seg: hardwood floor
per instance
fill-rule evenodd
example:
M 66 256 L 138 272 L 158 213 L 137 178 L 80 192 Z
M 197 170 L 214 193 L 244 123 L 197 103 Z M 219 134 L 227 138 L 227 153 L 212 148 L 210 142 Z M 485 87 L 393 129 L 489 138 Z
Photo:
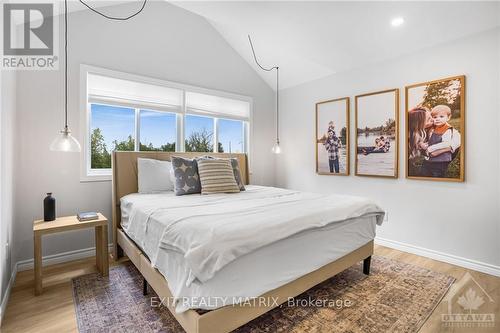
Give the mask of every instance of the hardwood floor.
M 447 302 L 441 301 L 419 332 L 424 333 L 425 332 L 481 333 L 500 332 L 500 277 L 497 277 L 438 261 L 415 255 L 385 247 L 376 245 L 375 248 L 375 254 L 429 269 L 434 271 L 443 273 L 452 276 L 456 278 L 456 283 L 460 281 L 464 276 L 468 272 L 493 299 L 495 303 L 493 309 L 495 316 L 495 325 L 491 328 L 446 328 L 442 327 L 442 322 L 441 315 L 447 313 Z
M 76 261 L 44 267 L 44 284 L 43 295 L 34 297 L 33 280 L 33 270 L 18 272 L 15 284 L 12 290 L 5 316 L 0 329 L 1 333 L 8 333 L 13 332 L 17 333 L 34 332 L 38 333 L 51 332 L 78 332 L 72 295 L 71 278 L 81 275 L 96 272 L 95 261 L 93 257 Z M 411 254 L 376 245 L 375 254 L 426 268 L 453 276 L 459 281 L 468 271 L 481 286 L 494 299 L 495 327 L 491 328 L 470 329 L 462 328 L 443 328 L 441 322 L 441 315 L 447 312 L 446 302 L 441 302 L 419 332 L 472 332 L 477 333 L 488 332 L 500 332 L 500 278 Z M 111 262 L 111 266 L 122 263 Z

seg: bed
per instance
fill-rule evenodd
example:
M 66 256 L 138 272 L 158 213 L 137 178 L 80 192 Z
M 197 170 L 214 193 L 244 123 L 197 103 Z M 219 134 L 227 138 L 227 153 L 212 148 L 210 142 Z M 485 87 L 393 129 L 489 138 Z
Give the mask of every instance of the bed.
M 382 222 L 383 212 L 375 205 L 361 198 L 337 196 L 329 197 L 276 188 L 248 185 L 246 191 L 237 194 L 191 195 L 176 197 L 173 193 L 137 194 L 137 158 L 142 157 L 168 161 L 171 156 L 196 157 L 199 153 L 140 152 L 114 152 L 113 157 L 113 233 L 116 241 L 113 256 L 117 258 L 126 254 L 160 298 L 169 299 L 165 304 L 188 333 L 229 332 L 360 261 L 364 260 L 364 272 L 368 275 L 376 224 Z M 245 154 L 230 154 L 238 159 L 244 183 L 248 184 L 247 162 Z M 317 207 L 336 206 L 315 214 Z M 267 302 L 247 302 L 257 296 Z M 215 157 L 230 157 L 228 154 L 209 154 Z

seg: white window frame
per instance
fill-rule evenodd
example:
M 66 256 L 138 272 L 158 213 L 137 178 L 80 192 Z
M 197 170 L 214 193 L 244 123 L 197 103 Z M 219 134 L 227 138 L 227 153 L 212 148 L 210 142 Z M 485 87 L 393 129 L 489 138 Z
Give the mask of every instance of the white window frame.
M 243 143 L 242 144 L 243 152 L 247 152 L 248 151 L 247 146 L 248 141 L 247 137 L 249 132 L 249 122 L 245 121 L 243 121 L 242 132 Z M 218 148 L 219 134 L 219 128 L 218 123 L 214 128 L 214 132 L 216 137 L 217 147 L 215 150 L 216 153 Z M 224 117 L 219 117 L 214 120 L 217 122 L 221 120 L 242 121 L 240 119 Z M 228 152 L 223 152 L 226 153 L 230 153 Z
M 244 101 L 249 103 L 249 107 L 250 115 L 248 120 L 243 120 L 243 125 L 244 131 L 243 137 L 244 141 L 244 150 L 247 154 L 250 173 L 251 175 L 251 147 L 253 115 L 253 101 L 252 97 L 222 91 L 203 88 L 174 82 L 157 79 L 139 75 L 118 71 L 82 64 L 80 67 L 80 111 L 80 142 L 82 142 L 82 155 L 80 169 L 80 178 L 81 182 L 97 181 L 111 181 L 112 178 L 111 169 L 90 169 L 90 126 L 91 104 L 88 100 L 88 84 L 87 82 L 88 74 L 93 74 L 105 76 L 113 78 L 133 81 L 162 86 L 182 90 L 183 97 L 182 100 L 181 112 L 176 114 L 176 152 L 185 152 L 185 114 L 202 115 L 188 111 L 186 105 L 186 91 L 194 92 Z M 130 106 L 124 106 L 110 101 L 109 103 L 101 103 L 113 106 L 130 108 L 135 109 L 135 147 L 137 151 L 140 143 L 140 117 L 138 117 L 139 109 L 146 109 Z M 238 118 L 231 118 L 226 116 L 208 115 L 204 115 L 214 119 L 214 133 L 213 137 L 214 143 L 214 152 L 217 152 L 218 146 L 218 131 L 217 124 L 219 119 L 242 120 Z M 152 107 L 150 111 L 169 112 L 166 110 L 156 110 Z

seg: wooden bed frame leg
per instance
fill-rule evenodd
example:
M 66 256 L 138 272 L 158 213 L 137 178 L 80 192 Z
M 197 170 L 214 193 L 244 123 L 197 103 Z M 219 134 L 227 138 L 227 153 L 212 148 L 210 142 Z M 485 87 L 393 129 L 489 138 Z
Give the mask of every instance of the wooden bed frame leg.
M 143 280 L 143 294 L 145 297 L 148 293 L 148 283 L 146 279 L 144 277 Z
M 369 275 L 370 273 L 371 256 L 365 258 L 363 262 L 363 272 L 365 275 Z
M 112 257 L 114 261 L 117 261 L 124 256 L 124 252 L 122 248 L 118 245 L 115 245 L 112 251 Z
M 119 260 L 122 256 L 123 258 L 123 250 L 120 245 L 117 245 L 116 248 L 116 255 Z

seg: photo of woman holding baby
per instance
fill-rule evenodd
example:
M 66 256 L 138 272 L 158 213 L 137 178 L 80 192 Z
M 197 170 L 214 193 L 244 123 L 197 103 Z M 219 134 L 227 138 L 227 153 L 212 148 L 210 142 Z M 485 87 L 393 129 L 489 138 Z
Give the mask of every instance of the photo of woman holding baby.
M 406 109 L 407 129 L 406 133 L 407 145 L 407 178 L 456 181 L 464 181 L 464 114 L 465 76 L 455 77 L 418 84 L 406 87 Z

